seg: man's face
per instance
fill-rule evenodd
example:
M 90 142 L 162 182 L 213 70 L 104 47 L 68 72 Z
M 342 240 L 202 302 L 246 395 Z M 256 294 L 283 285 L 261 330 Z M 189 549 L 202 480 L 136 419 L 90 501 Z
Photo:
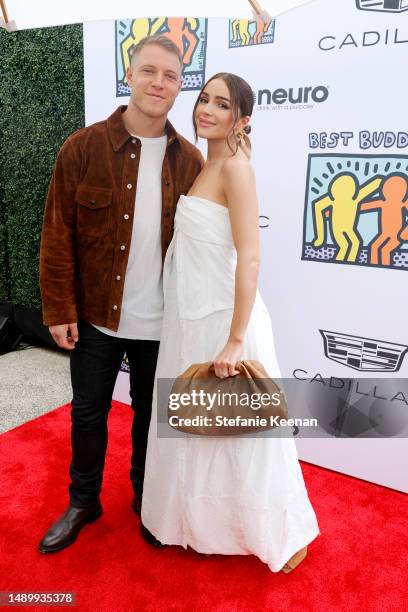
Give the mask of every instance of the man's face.
M 140 111 L 150 118 L 159 118 L 167 115 L 173 104 L 181 88 L 181 65 L 176 55 L 155 44 L 143 47 L 132 60 L 131 65 L 127 72 L 127 79 L 131 89 L 131 102 L 137 106 Z

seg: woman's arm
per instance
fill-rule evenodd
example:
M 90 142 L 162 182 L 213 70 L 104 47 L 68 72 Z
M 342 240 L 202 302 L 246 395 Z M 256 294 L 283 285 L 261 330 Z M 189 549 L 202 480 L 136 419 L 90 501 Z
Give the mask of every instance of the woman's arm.
M 235 297 L 233 314 L 228 342 L 214 362 L 215 374 L 221 378 L 234 375 L 238 373 L 235 366 L 241 355 L 243 342 L 250 317 L 257 289 L 259 266 L 259 215 L 254 172 L 249 162 L 245 160 L 230 159 L 225 162 L 223 169 L 224 188 L 229 210 L 233 240 L 237 251 L 237 264 L 235 276 Z

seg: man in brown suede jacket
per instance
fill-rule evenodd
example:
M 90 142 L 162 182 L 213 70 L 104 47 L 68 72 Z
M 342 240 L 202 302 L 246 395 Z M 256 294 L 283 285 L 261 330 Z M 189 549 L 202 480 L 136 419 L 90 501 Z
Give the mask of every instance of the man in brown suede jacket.
M 147 440 L 163 307 L 162 282 L 162 263 L 172 237 L 174 215 L 179 195 L 187 193 L 203 165 L 203 158 L 196 148 L 174 130 L 166 117 L 181 88 L 182 59 L 176 45 L 165 36 L 145 38 L 135 47 L 126 77 L 131 89 L 130 105 L 120 107 L 107 119 L 75 132 L 64 143 L 57 158 L 45 208 L 40 257 L 40 282 L 43 305 L 43 318 L 57 344 L 70 351 L 71 377 L 73 389 L 72 412 L 72 459 L 70 467 L 70 503 L 66 511 L 48 530 L 39 546 L 41 552 L 53 552 L 64 548 L 74 542 L 83 526 L 97 519 L 102 513 L 100 495 L 108 436 L 107 421 L 115 383 L 125 351 L 130 365 L 130 391 L 134 414 L 132 428 L 132 452 L 130 476 L 134 494 L 132 508 L 140 515 Z M 142 525 L 142 535 L 152 545 L 160 544 Z

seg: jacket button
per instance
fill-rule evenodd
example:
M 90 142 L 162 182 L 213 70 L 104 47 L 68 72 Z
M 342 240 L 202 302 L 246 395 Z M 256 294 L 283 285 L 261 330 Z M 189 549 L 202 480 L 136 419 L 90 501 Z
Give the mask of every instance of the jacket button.
M 170 185 L 170 183 L 169 179 L 165 179 L 165 185 L 168 186 Z
M 136 156 L 133 152 L 130 156 L 133 160 Z
M 121 251 L 125 251 L 126 247 L 125 245 L 121 245 L 120 248 Z
M 132 184 L 128 183 L 130 184 L 127 184 L 127 189 L 129 189 L 129 190 L 132 188 Z
M 120 275 L 117 275 L 116 278 L 117 281 L 120 281 L 121 277 Z
M 96 203 L 96 201 L 95 200 L 91 200 L 90 203 L 91 205 L 95 205 Z
M 118 307 L 116 304 L 112 306 L 112 308 L 115 312 L 118 308 Z
M 127 220 L 129 219 L 129 214 L 124 214 L 123 217 L 126 221 Z
M 136 138 L 132 138 L 131 142 L 134 144 L 136 143 Z

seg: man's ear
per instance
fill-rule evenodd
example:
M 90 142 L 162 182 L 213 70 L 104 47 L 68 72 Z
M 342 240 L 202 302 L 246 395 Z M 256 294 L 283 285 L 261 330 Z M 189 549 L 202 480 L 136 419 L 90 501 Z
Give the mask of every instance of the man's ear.
M 132 81 L 133 73 L 132 68 L 129 66 L 126 71 L 126 74 L 125 81 L 130 85 Z

